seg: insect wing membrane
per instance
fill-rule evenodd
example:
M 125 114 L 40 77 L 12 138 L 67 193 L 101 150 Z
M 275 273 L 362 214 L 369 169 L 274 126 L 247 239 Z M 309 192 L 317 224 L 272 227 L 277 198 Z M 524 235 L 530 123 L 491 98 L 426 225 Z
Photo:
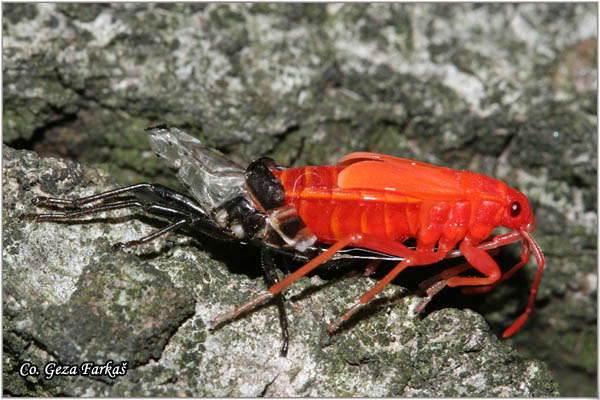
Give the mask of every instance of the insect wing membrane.
M 153 128 L 150 137 L 150 144 L 155 153 L 166 160 L 169 166 L 177 171 L 177 175 L 196 199 L 208 212 L 225 202 L 240 195 L 244 195 L 243 188 L 245 180 L 245 169 L 227 158 L 217 151 L 202 145 L 200 141 L 195 138 L 176 128 Z

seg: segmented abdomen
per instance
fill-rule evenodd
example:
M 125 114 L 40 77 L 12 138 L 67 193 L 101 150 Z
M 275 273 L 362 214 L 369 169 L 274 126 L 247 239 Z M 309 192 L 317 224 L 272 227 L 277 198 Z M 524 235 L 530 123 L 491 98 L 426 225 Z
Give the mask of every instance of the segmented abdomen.
M 409 237 L 416 237 L 419 228 L 418 224 L 421 202 L 417 199 L 380 190 L 342 189 L 337 186 L 338 173 L 345 167 L 333 166 L 320 166 L 316 167 L 304 167 L 273 171 L 274 175 L 281 181 L 285 191 L 285 200 L 287 204 L 293 204 L 299 215 L 320 242 L 332 243 L 349 234 L 361 232 L 393 240 L 402 241 Z

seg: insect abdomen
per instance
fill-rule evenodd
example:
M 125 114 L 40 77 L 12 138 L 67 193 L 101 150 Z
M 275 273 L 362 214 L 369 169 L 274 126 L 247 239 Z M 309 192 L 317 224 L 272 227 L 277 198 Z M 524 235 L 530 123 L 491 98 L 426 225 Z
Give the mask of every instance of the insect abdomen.
M 373 189 L 342 189 L 337 184 L 338 173 L 345 167 L 333 166 L 319 166 L 288 169 L 274 172 L 284 186 L 286 203 L 293 204 L 300 216 L 319 241 L 332 243 L 349 234 L 359 232 L 371 234 L 375 236 L 401 241 L 406 238 L 415 236 L 419 228 L 417 224 L 420 208 L 420 201 L 406 196 Z

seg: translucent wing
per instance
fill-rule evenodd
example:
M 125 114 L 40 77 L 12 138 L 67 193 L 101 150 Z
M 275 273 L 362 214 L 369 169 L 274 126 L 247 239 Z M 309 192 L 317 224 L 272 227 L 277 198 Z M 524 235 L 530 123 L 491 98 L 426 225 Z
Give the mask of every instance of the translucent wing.
M 150 144 L 155 153 L 167 161 L 169 166 L 177 171 L 177 176 L 185 185 L 198 202 L 208 211 L 212 210 L 230 199 L 244 194 L 243 189 L 245 182 L 245 169 L 227 158 L 222 153 L 202 145 L 199 140 L 176 128 L 166 127 L 158 127 L 150 129 Z

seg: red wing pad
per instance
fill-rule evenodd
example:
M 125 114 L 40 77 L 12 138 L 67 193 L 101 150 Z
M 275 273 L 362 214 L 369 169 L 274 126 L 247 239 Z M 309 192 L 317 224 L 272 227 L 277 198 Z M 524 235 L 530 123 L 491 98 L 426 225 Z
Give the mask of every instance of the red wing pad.
M 460 185 L 460 172 L 445 168 L 432 166 L 414 161 L 392 158 L 394 162 L 370 161 L 362 161 L 351 164 L 340 172 L 338 179 L 338 187 L 345 189 L 368 189 L 385 191 L 425 200 L 427 199 L 453 201 L 464 198 L 465 194 Z

